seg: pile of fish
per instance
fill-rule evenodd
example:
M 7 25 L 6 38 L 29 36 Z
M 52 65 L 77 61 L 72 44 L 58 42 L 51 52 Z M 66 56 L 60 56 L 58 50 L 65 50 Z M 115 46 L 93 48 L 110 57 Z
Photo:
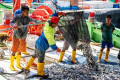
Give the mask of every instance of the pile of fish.
M 49 74 L 49 78 L 51 78 L 53 80 L 120 80 L 120 66 L 118 65 L 100 64 L 99 65 L 100 69 L 101 67 L 101 72 L 90 71 L 88 67 L 86 66 L 88 65 L 80 65 L 78 64 L 70 65 L 62 63 L 52 63 L 54 64 L 46 65 L 45 68 L 45 73 Z

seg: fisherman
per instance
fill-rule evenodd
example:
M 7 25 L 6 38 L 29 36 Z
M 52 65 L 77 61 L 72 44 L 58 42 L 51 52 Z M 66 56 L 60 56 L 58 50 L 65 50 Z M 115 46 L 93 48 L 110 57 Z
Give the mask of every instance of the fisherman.
M 59 62 L 61 62 L 64 56 L 66 49 L 67 51 L 70 45 L 64 38 L 64 43 L 63 48 L 61 52 L 60 57 L 58 61 Z M 72 49 L 72 62 L 76 64 L 77 62 L 75 60 L 76 52 L 76 48 L 72 47 L 73 51 Z
M 58 17 L 53 17 L 49 20 L 47 20 L 49 21 L 45 23 L 44 29 L 41 35 L 37 40 L 35 45 L 35 49 L 34 56 L 32 56 L 27 65 L 25 68 L 25 69 L 29 71 L 30 66 L 31 66 L 34 61 L 36 57 L 38 57 L 37 70 L 37 75 L 43 77 L 47 77 L 47 75 L 45 75 L 44 70 L 44 64 L 45 66 L 44 59 L 46 50 L 50 47 L 54 50 L 57 50 L 57 52 L 61 52 L 61 51 L 57 46 L 55 42 L 54 35 L 55 37 L 55 32 L 54 28 L 58 25 L 59 19 Z
M 14 14 L 14 18 L 16 14 L 17 15 L 18 15 L 22 13 L 22 10 L 20 9 L 17 9 Z M 22 6 L 26 6 L 28 4 L 24 3 L 21 3 L 21 7 L 22 9 Z M 21 52 L 27 55 L 29 55 L 31 53 L 25 52 Z M 27 47 L 27 42 L 26 44 L 26 49 Z
M 97 62 L 99 63 L 101 59 L 102 54 L 105 47 L 107 44 L 107 48 L 104 61 L 106 62 L 110 62 L 108 60 L 108 56 L 110 51 L 110 47 L 111 49 L 113 47 L 112 38 L 112 34 L 115 29 L 115 27 L 113 23 L 111 22 L 112 18 L 111 15 L 107 15 L 106 18 L 106 23 L 103 23 L 101 26 L 102 38 L 101 43 L 101 47 L 99 55 Z
M 10 24 L 13 28 L 14 27 L 13 35 L 13 39 L 12 48 L 11 49 L 12 53 L 10 57 L 10 61 L 11 65 L 10 63 L 10 69 L 13 71 L 15 71 L 14 65 L 14 61 L 16 52 L 17 52 L 16 60 L 17 64 L 16 66 L 20 69 L 22 69 L 21 65 L 20 67 L 21 52 L 26 52 L 26 40 L 28 29 L 27 27 L 19 28 L 19 26 L 24 25 L 30 24 L 28 23 L 30 22 L 41 23 L 41 20 L 35 20 L 29 17 L 28 15 L 29 11 L 29 7 L 25 6 L 22 6 L 21 11 L 22 9 L 22 14 L 18 15 L 16 15 L 13 19 Z
M 66 40 L 64 40 L 64 45 L 60 55 L 60 57 L 59 59 L 58 62 L 61 62 L 64 56 L 66 50 L 68 50 L 68 48 L 69 48 L 70 44 Z M 72 47 L 73 51 L 72 51 L 72 61 L 73 63 L 78 63 L 75 61 L 75 55 L 76 55 L 76 48 Z M 60 16 L 60 15 L 64 15 L 65 16 L 65 13 L 64 12 L 57 12 L 51 15 L 51 16 Z M 59 30 L 58 30 L 59 31 Z M 59 32 L 60 33 L 60 32 Z

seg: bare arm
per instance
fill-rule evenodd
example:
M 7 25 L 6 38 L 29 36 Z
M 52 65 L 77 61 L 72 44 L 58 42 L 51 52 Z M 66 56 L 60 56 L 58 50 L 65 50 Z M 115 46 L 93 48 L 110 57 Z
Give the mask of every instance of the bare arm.
M 112 34 L 114 31 L 115 30 L 112 30 Z

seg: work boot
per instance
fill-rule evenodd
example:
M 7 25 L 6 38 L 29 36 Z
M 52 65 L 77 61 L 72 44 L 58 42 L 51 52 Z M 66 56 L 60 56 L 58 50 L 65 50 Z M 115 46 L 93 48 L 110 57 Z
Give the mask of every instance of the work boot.
M 24 54 L 29 55 L 31 53 L 25 52 L 21 52 Z M 27 48 L 27 42 L 26 44 L 26 50 Z
M 31 53 L 25 52 L 21 52 L 24 54 L 29 55 Z
M 15 72 L 14 63 L 15 56 L 12 56 L 11 54 L 10 59 L 10 64 L 11 62 L 10 67 L 10 68 L 13 72 L 14 70 Z
M 44 67 L 45 63 L 39 63 L 38 61 L 37 66 L 37 75 L 41 77 L 47 78 L 49 76 L 44 73 Z
M 106 62 L 110 62 L 108 60 L 109 51 L 106 51 L 105 57 L 104 61 Z
M 31 57 L 31 58 L 28 63 L 26 67 L 24 68 L 29 71 L 31 71 L 29 69 L 33 62 L 34 62 L 35 58 Z
M 22 69 L 23 69 L 20 64 L 21 56 L 22 55 L 17 54 L 16 59 L 17 66 L 16 64 L 17 68 Z
M 61 52 L 60 57 L 58 61 L 59 62 L 61 62 L 65 53 L 66 52 Z
M 76 51 L 72 51 L 72 62 L 76 64 L 78 62 L 75 61 Z
M 97 62 L 99 63 L 101 61 L 102 53 L 104 53 L 100 51 Z

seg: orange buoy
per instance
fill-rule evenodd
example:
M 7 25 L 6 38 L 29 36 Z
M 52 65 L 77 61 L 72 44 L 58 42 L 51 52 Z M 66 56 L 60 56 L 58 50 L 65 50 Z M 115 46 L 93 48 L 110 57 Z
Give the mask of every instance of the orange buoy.
M 33 11 L 32 16 L 32 17 L 38 19 L 36 20 L 41 20 L 46 21 L 49 17 L 52 13 L 53 15 L 53 11 L 47 6 L 42 5 L 38 7 L 37 6 L 36 10 Z
M 41 20 L 42 22 L 46 22 L 50 16 L 52 13 L 53 15 L 53 11 L 51 10 L 52 9 L 47 6 L 42 5 L 38 7 L 37 8 L 37 9 L 33 11 L 32 15 L 30 17 L 34 18 L 32 19 Z M 30 34 L 34 34 L 40 36 L 43 30 L 44 25 L 43 24 L 39 24 L 41 25 L 30 26 L 28 30 Z M 31 24 L 32 24 L 32 23 L 31 22 Z

